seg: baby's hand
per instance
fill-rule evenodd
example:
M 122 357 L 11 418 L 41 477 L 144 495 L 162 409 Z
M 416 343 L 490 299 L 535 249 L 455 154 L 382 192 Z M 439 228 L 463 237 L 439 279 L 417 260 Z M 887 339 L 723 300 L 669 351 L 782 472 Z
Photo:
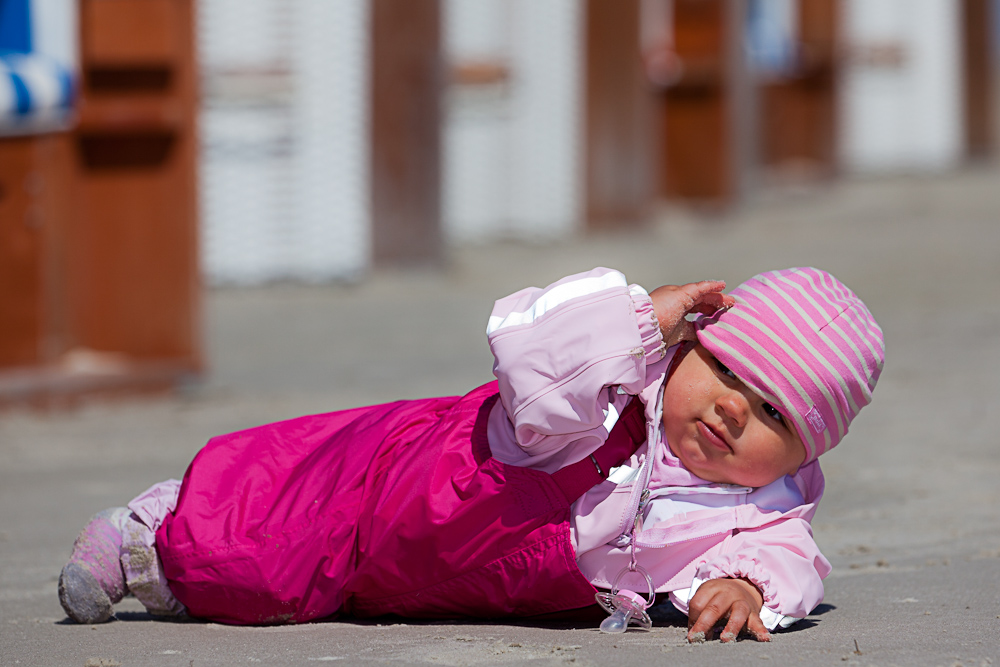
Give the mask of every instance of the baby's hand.
M 706 580 L 699 588 L 689 604 L 689 631 L 687 636 L 688 642 L 701 641 L 711 637 L 712 629 L 723 619 L 728 619 L 719 639 L 726 643 L 735 641 L 740 632 L 745 629 L 758 641 L 766 642 L 770 640 L 770 634 L 762 622 L 759 613 L 763 603 L 762 595 L 755 585 L 744 579 L 723 579 Z
M 725 286 L 724 281 L 703 281 L 679 286 L 668 285 L 657 288 L 650 293 L 654 310 L 667 348 L 685 340 L 695 340 L 695 332 L 693 324 L 685 319 L 686 315 L 693 312 L 711 314 L 720 308 L 729 307 L 735 304 L 734 297 L 720 293 Z

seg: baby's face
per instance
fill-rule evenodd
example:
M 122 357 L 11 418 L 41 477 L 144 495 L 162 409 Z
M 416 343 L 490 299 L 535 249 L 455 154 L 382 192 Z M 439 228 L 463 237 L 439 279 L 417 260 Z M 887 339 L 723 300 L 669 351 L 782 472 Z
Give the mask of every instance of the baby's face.
M 708 481 L 755 487 L 763 486 L 797 470 L 805 460 L 806 452 L 793 425 L 779 414 L 776 409 L 752 391 L 699 343 L 679 361 L 666 383 L 663 402 L 663 423 L 665 435 L 671 451 L 689 471 Z

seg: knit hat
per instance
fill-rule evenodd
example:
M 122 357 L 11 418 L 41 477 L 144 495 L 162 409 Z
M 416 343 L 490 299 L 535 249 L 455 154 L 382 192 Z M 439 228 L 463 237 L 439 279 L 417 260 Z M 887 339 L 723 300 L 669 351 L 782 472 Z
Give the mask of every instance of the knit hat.
M 884 361 L 883 332 L 863 302 L 831 274 L 815 268 L 794 268 L 758 274 L 730 292 L 737 304 L 700 319 L 695 325 L 699 342 L 743 382 L 794 424 L 806 449 L 806 463 L 837 445 L 847 432 L 849 423 L 870 400 Z

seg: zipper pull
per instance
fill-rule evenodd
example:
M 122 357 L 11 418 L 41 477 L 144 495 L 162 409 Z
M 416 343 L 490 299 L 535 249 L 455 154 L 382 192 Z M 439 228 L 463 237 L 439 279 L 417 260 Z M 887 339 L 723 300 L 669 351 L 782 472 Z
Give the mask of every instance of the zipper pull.
M 643 531 L 644 510 L 648 502 L 650 495 L 649 488 L 644 489 L 640 497 L 640 501 L 637 509 L 633 529 L 633 535 L 637 535 Z

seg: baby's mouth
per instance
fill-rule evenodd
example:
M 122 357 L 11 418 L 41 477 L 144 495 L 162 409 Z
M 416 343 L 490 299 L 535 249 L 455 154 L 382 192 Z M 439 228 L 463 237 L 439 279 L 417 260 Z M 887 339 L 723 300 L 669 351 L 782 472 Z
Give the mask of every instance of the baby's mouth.
M 713 447 L 725 452 L 733 452 L 732 448 L 728 443 L 724 437 L 711 426 L 705 422 L 699 420 L 697 423 L 698 429 L 704 440 Z

